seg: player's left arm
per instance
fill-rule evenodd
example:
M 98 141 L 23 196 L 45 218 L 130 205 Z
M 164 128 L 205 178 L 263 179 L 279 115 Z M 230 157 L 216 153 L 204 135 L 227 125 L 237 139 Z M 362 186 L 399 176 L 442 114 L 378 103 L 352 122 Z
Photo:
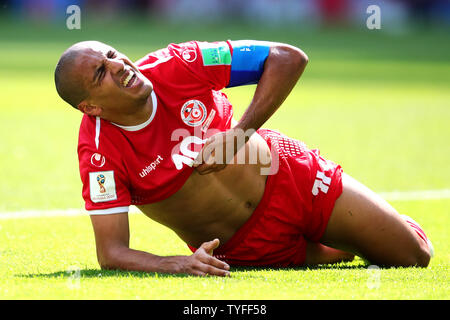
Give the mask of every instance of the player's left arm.
M 329 264 L 331 263 L 348 262 L 353 261 L 354 257 L 354 254 L 333 248 L 324 245 L 320 243 L 314 242 L 307 242 L 305 264 L 308 265 Z
M 308 57 L 301 49 L 287 44 L 255 41 L 237 41 L 232 43 L 233 47 L 233 55 L 231 65 L 230 83 L 228 87 L 253 83 L 258 83 L 252 100 L 239 122 L 233 129 L 215 135 L 209 138 L 205 145 L 203 150 L 213 150 L 215 144 L 223 146 L 224 152 L 221 153 L 224 158 L 211 160 L 212 155 L 201 153 L 202 158 L 196 160 L 197 172 L 204 174 L 223 169 L 226 165 L 225 150 L 231 147 L 237 152 L 241 146 L 237 145 L 238 141 L 247 141 L 252 133 L 260 128 L 274 113 L 288 96 L 302 74 L 308 62 Z M 244 140 L 235 138 L 244 133 Z
M 252 100 L 236 127 L 245 131 L 249 129 L 257 130 L 266 122 L 285 100 L 301 76 L 308 62 L 308 57 L 301 49 L 287 44 L 266 42 L 261 43 L 268 45 L 268 54 L 265 60 L 261 74 L 257 82 L 257 86 Z M 233 64 L 232 69 L 230 82 L 240 73 L 233 70 Z M 240 63 L 245 65 L 247 60 L 251 61 L 252 57 L 243 57 Z M 261 53 L 256 55 L 256 60 L 261 59 L 264 57 Z M 254 76 L 258 76 L 257 71 Z

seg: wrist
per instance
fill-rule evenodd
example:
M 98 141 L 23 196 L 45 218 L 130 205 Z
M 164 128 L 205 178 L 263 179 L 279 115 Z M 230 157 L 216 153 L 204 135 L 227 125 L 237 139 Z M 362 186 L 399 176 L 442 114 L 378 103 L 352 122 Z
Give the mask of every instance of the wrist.
M 184 271 L 184 265 L 185 265 L 184 261 L 183 256 L 162 256 L 164 257 L 159 257 L 159 261 L 157 263 L 156 268 L 154 268 L 156 272 L 167 273 L 175 274 L 178 273 L 183 273 Z
M 235 136 L 240 137 L 238 136 L 244 137 L 246 143 L 250 138 L 254 133 L 255 133 L 258 128 L 253 128 L 255 127 L 251 125 L 244 121 L 239 121 L 237 125 L 230 130 L 233 130 Z
M 176 273 L 174 274 L 182 273 L 186 273 L 186 263 L 188 256 L 170 256 L 172 257 L 167 257 L 168 261 L 167 261 L 170 274 L 171 273 Z

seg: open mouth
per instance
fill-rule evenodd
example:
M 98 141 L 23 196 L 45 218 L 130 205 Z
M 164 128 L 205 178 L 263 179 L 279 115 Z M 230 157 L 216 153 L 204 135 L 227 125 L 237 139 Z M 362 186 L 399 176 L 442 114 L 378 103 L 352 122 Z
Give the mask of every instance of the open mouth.
M 122 85 L 127 88 L 131 87 L 136 81 L 137 79 L 137 77 L 134 71 L 132 70 L 130 70 L 127 75 L 121 82 Z

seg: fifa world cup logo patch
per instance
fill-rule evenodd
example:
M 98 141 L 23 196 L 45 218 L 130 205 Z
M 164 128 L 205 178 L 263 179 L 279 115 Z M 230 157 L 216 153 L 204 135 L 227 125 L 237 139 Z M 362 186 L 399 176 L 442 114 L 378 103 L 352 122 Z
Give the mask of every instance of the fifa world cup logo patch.
M 114 170 L 104 171 L 89 172 L 89 181 L 90 197 L 93 203 L 97 203 L 111 201 L 117 199 L 116 187 L 115 183 Z
M 205 105 L 201 101 L 197 100 L 190 100 L 185 103 L 181 109 L 181 117 L 184 123 L 190 126 L 195 127 L 201 125 L 205 120 L 207 115 L 207 111 Z
M 106 191 L 106 190 L 104 186 L 106 179 L 104 175 L 103 174 L 99 174 L 97 177 L 97 181 L 99 185 L 100 189 L 100 193 L 105 193 Z

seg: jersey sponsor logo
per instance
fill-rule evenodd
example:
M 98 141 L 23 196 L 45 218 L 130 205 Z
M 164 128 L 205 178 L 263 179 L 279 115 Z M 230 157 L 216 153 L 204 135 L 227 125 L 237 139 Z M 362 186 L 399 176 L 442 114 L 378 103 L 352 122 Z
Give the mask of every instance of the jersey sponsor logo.
M 199 47 L 201 51 L 204 66 L 225 65 L 231 65 L 231 53 L 229 47 L 226 42 L 213 43 L 209 43 L 199 42 Z
M 143 169 L 142 170 L 139 174 L 140 177 L 143 178 L 149 174 L 151 172 L 155 170 L 156 170 L 156 168 L 160 163 L 163 159 L 164 160 L 159 154 L 156 160 L 152 162 L 147 166 Z
M 182 106 L 181 111 L 181 117 L 184 123 L 192 127 L 195 127 L 201 125 L 205 119 L 207 115 L 207 111 L 205 105 L 201 101 L 197 100 L 189 100 Z
M 91 157 L 91 164 L 97 167 L 103 167 L 103 166 L 105 163 L 105 157 L 99 153 L 94 153 Z
M 116 189 L 114 177 L 114 171 L 103 171 L 99 172 L 89 172 L 90 193 L 91 201 L 95 203 L 111 201 L 117 199 Z
M 192 49 L 187 49 L 182 52 L 182 58 L 187 62 L 194 62 L 197 58 L 197 54 L 196 50 Z

